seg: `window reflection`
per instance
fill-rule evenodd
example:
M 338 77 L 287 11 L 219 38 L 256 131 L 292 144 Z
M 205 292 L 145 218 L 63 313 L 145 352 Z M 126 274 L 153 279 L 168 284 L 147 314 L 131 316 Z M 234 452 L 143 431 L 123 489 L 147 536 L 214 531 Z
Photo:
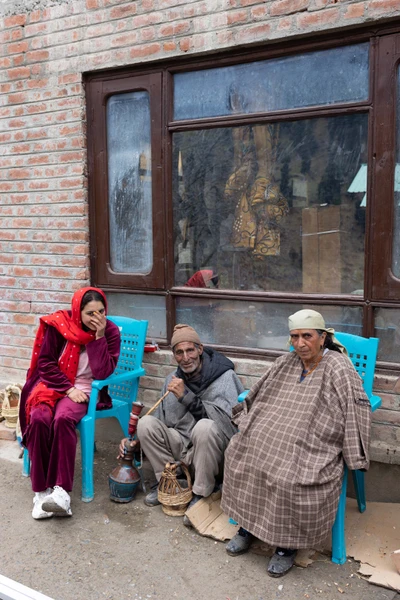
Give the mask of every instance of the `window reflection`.
M 110 257 L 111 267 L 115 272 L 147 274 L 151 271 L 153 259 L 152 224 L 151 154 L 150 141 L 150 111 L 149 96 L 147 92 L 134 92 L 112 96 L 107 102 L 107 138 L 109 199 Z
M 236 93 L 242 97 L 240 112 L 246 114 L 344 102 L 354 102 L 368 99 L 369 77 L 369 43 L 355 45 L 236 65 L 176 74 L 174 78 L 174 119 L 190 119 L 230 115 L 238 112 L 233 98 Z
M 199 270 L 209 270 L 218 275 L 218 285 L 222 289 L 344 294 L 363 294 L 365 212 L 364 191 L 350 187 L 357 174 L 367 161 L 367 115 L 356 115 L 176 133 L 173 139 L 173 181 L 175 268 L 175 285 L 185 285 Z
M 362 335 L 362 309 L 358 307 L 334 306 L 315 306 L 287 303 L 255 302 L 181 297 L 177 299 L 176 322 L 189 323 L 195 328 L 203 342 L 210 344 L 277 350 L 288 350 L 288 317 L 295 312 L 304 308 L 311 308 L 320 312 L 324 317 L 328 327 L 332 327 L 337 331 Z

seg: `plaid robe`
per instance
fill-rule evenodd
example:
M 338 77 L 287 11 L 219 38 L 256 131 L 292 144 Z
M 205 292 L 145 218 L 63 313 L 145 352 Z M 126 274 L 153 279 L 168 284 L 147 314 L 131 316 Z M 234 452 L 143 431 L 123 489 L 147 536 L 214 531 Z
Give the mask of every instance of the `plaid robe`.
M 267 372 L 251 389 L 245 401 L 233 408 L 233 420 L 239 427 L 239 433 L 232 438 L 225 454 L 225 470 L 221 506 L 225 513 L 258 538 L 271 545 L 294 549 L 316 547 L 326 539 L 335 519 L 341 489 L 345 462 L 350 469 L 368 469 L 371 414 L 370 403 L 364 391 L 361 380 L 349 359 L 341 353 L 328 351 L 315 370 L 301 382 L 302 363 L 299 357 L 293 352 L 278 358 Z

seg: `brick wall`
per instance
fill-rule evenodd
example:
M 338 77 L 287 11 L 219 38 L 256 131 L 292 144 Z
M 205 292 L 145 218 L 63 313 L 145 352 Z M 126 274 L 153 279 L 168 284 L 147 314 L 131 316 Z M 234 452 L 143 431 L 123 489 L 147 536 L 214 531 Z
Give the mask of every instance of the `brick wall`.
M 86 0 L 60 1 L 26 0 L 26 12 L 20 12 L 24 2 L 8 0 L 0 5 L 0 87 L 0 381 L 23 380 L 29 360 L 33 336 L 39 315 L 67 306 L 73 291 L 89 282 L 85 117 L 85 103 L 82 72 L 211 51 L 309 34 L 323 30 L 341 29 L 370 21 L 400 17 L 400 0 Z M 374 430 L 384 444 L 400 442 L 399 399 L 390 389 L 385 394 L 385 406 L 380 413 Z M 166 355 L 159 369 L 150 360 L 142 394 L 152 400 L 169 365 Z M 238 361 L 240 372 L 249 384 L 260 367 L 258 362 Z M 390 430 L 391 436 L 387 442 L 385 437 Z

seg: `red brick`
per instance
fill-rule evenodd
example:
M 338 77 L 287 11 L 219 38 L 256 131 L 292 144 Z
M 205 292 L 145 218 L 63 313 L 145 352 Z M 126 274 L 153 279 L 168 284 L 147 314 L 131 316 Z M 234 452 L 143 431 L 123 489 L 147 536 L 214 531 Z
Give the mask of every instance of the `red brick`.
M 26 59 L 26 55 L 24 54 L 20 54 L 18 55 L 14 55 L 12 61 L 12 63 L 13 67 L 17 67 L 22 65 L 25 63 Z
M 180 49 L 182 52 L 186 52 L 190 50 L 192 43 L 190 39 L 188 38 L 184 38 L 179 41 L 179 45 Z
M 361 2 L 356 4 L 350 5 L 346 8 L 346 10 L 344 14 L 344 18 L 349 19 L 353 19 L 362 17 L 364 14 L 364 2 Z
M 256 25 L 245 28 L 238 33 L 238 38 L 241 42 L 252 41 L 256 39 L 263 39 L 267 37 L 270 32 L 271 27 L 270 24 L 263 24 L 261 25 Z
M 27 52 L 26 57 L 27 62 L 38 62 L 45 61 L 49 59 L 49 52 L 46 50 L 34 50 L 36 51 Z
M 31 172 L 27 169 L 10 169 L 8 175 L 9 179 L 25 179 L 29 178 Z
M 20 79 L 28 79 L 30 75 L 31 71 L 30 68 L 25 66 L 26 67 L 18 67 L 10 69 L 7 70 L 7 74 L 9 79 L 13 80 Z
M 267 6 L 258 6 L 260 7 L 255 7 L 251 9 L 251 15 L 253 19 L 262 19 L 266 17 L 268 10 Z
M 391 11 L 400 9 L 400 0 L 371 0 L 368 4 L 368 16 L 373 17 L 371 16 L 385 14 Z
M 8 44 L 7 48 L 6 50 L 7 54 L 17 54 L 27 52 L 29 46 L 27 41 L 20 41 L 14 43 Z
M 277 0 L 271 4 L 270 11 L 270 16 L 277 16 L 289 14 L 299 12 L 307 9 L 309 4 L 309 0 Z
M 112 9 L 110 13 L 110 18 L 113 19 L 122 19 L 132 15 L 136 14 L 137 10 L 137 8 L 136 3 L 132 2 L 124 6 L 119 6 Z
M 9 16 L 11 17 L 6 17 L 4 20 L 4 24 L 6 28 L 11 28 L 25 25 L 26 21 L 26 15 L 24 14 L 18 14 L 20 15 Z
M 236 11 L 228 13 L 227 17 L 227 21 L 228 25 L 231 25 L 236 23 L 245 22 L 247 21 L 247 15 L 246 11 Z
M 19 93 L 9 94 L 7 99 L 9 104 L 15 104 L 24 103 L 28 101 L 28 94 L 25 92 L 17 92 Z
M 99 0 L 86 0 L 86 8 L 89 10 L 94 10 L 101 7 L 100 6 Z
M 49 80 L 47 79 L 30 79 L 27 83 L 27 87 L 30 89 L 44 88 L 48 86 Z
M 21 128 L 25 127 L 26 124 L 24 120 L 18 119 L 13 119 L 8 122 L 8 126 L 12 128 Z
M 297 17 L 297 24 L 301 29 L 305 29 L 316 26 L 320 27 L 326 24 L 332 23 L 338 20 L 339 16 L 339 8 L 333 8 L 328 10 L 316 12 L 302 14 Z
M 32 315 L 16 314 L 14 315 L 13 316 L 13 321 L 16 323 L 31 325 L 34 325 L 36 322 L 36 316 Z
M 131 49 L 130 54 L 131 59 L 146 57 L 157 53 L 161 51 L 161 45 L 158 43 L 152 43 L 154 44 L 145 45 L 137 47 Z
M 279 30 L 288 30 L 292 27 L 293 23 L 293 17 L 282 17 L 284 18 L 280 18 L 278 23 L 277 28 Z
M 168 41 L 163 44 L 163 50 L 166 52 L 175 51 L 176 49 L 176 43 L 172 41 Z
M 16 287 L 16 279 L 12 277 L 6 277 L 0 276 L 0 287 L 3 287 L 10 288 Z
M 156 32 L 154 27 L 149 27 L 141 30 L 141 38 L 145 41 L 149 41 L 153 40 L 156 36 Z

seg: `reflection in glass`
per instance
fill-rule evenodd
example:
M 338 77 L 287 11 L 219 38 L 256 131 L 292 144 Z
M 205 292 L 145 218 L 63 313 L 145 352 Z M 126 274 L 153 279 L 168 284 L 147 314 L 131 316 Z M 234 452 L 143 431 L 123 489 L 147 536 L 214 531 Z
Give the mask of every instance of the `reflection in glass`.
M 175 285 L 188 285 L 194 274 L 201 270 L 211 270 L 218 279 L 218 287 L 222 289 L 363 295 L 365 214 L 364 191 L 351 186 L 357 174 L 367 164 L 367 116 L 363 114 L 352 115 L 268 124 L 175 133 L 173 137 L 173 194 L 175 262 Z
M 333 328 L 338 331 L 362 335 L 362 311 L 361 307 L 335 306 L 313 306 L 300 304 L 238 301 L 181 297 L 177 298 L 176 313 L 177 322 L 188 323 L 196 329 L 203 343 L 248 348 L 256 348 L 276 350 L 288 350 L 288 317 L 295 312 L 304 308 L 311 308 L 318 311 L 324 316 L 327 326 Z
M 147 274 L 151 271 L 153 262 L 152 233 L 151 149 L 150 144 L 150 110 L 148 93 L 143 91 L 112 96 L 107 102 L 107 136 L 110 234 L 110 258 L 112 271 L 123 273 Z
M 392 309 L 378 308 L 374 310 L 375 326 L 374 335 L 380 339 L 378 351 L 378 359 L 383 361 L 400 363 L 400 309 Z
M 400 81 L 399 72 L 398 70 L 397 87 L 397 107 L 396 130 L 396 159 L 394 183 L 394 212 L 393 235 L 392 262 L 392 270 L 395 277 L 400 278 Z
M 108 309 L 109 315 L 114 315 L 123 316 L 140 320 L 148 320 L 147 338 L 166 338 L 167 334 L 166 329 L 166 317 L 165 296 L 156 296 L 107 292 Z
M 174 120 L 211 117 L 243 113 L 247 114 L 345 102 L 354 102 L 368 99 L 369 86 L 369 43 L 355 45 L 300 54 L 238 65 L 174 74 Z

